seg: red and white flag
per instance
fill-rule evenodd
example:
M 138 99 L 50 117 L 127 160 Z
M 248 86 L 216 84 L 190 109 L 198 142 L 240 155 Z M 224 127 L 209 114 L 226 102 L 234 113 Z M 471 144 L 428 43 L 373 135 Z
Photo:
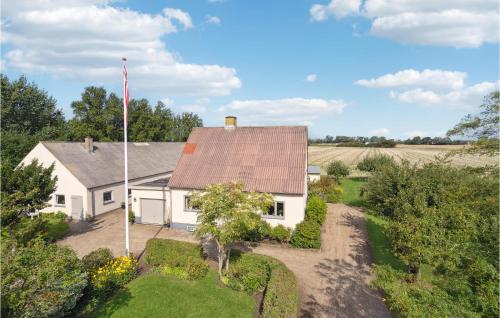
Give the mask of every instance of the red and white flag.
M 126 65 L 124 64 L 123 72 L 124 80 L 124 109 L 125 125 L 127 125 L 128 117 L 128 110 L 129 94 L 128 87 L 127 74 Z

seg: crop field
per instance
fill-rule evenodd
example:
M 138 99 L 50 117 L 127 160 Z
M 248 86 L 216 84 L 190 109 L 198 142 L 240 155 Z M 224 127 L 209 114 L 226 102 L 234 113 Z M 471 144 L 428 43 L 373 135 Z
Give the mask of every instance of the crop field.
M 333 160 L 340 160 L 349 165 L 355 167 L 359 161 L 365 157 L 377 154 L 386 154 L 398 160 L 406 159 L 413 163 L 426 163 L 434 160 L 435 156 L 444 154 L 453 150 L 459 149 L 464 146 L 448 145 L 398 145 L 394 148 L 342 147 L 336 147 L 328 145 L 316 145 L 308 147 L 309 165 L 319 165 L 324 169 L 329 162 Z M 464 156 L 453 156 L 450 163 L 457 165 L 466 165 L 474 167 L 497 163 L 498 157 L 494 157 L 471 155 Z

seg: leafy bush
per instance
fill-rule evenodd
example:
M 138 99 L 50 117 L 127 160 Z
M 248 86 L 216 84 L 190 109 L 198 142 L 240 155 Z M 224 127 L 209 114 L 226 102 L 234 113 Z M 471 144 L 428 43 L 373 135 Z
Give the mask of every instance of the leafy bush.
M 123 286 L 134 278 L 137 272 L 137 260 L 132 256 L 128 257 L 126 256 L 122 256 L 108 262 L 106 265 L 97 269 L 91 277 L 91 282 L 95 291 L 100 294 L 106 294 L 119 287 Z
M 362 171 L 371 172 L 373 172 L 381 169 L 386 166 L 392 166 L 397 165 L 395 161 L 392 157 L 387 155 L 380 154 L 378 155 L 377 155 L 365 157 L 357 164 L 357 168 Z
M 145 263 L 152 266 L 165 265 L 169 265 L 173 267 L 185 266 L 187 262 L 187 258 L 191 256 L 195 258 L 202 258 L 202 249 L 200 245 L 186 242 L 174 241 L 175 240 L 153 238 L 155 239 L 149 239 L 146 245 L 145 256 Z
M 263 305 L 262 318 L 298 317 L 299 298 L 298 285 L 295 275 L 282 263 L 275 261 L 273 266 L 272 264 L 270 277 L 263 300 Z
M 222 280 L 222 282 L 231 288 L 236 290 L 245 291 L 251 294 L 257 291 L 263 291 L 269 278 L 270 272 L 270 268 L 267 257 L 248 253 L 240 254 L 233 252 L 230 263 L 229 271 L 226 272 Z
M 88 277 L 81 262 L 71 249 L 53 244 L 48 244 L 40 239 L 35 239 L 26 247 L 21 246 L 15 251 L 9 248 L 2 248 L 1 269 L 1 294 L 2 316 L 7 317 L 55 317 L 67 315 L 74 308 L 81 297 L 86 286 Z
M 271 229 L 271 239 L 275 240 L 282 243 L 286 243 L 290 240 L 291 234 L 291 229 L 280 224 Z
M 103 267 L 113 259 L 113 255 L 110 249 L 106 248 L 100 248 L 93 251 L 86 255 L 82 259 L 83 265 L 88 273 L 93 273 L 99 268 Z
M 313 195 L 309 197 L 306 208 L 306 217 L 310 220 L 314 221 L 321 225 L 325 222 L 327 214 L 327 206 L 325 202 L 321 198 L 321 197 Z
M 128 219 L 129 223 L 135 223 L 135 213 L 130 209 L 128 213 Z
M 47 221 L 46 226 L 46 233 L 45 237 L 49 242 L 53 242 L 62 238 L 70 231 L 69 225 L 66 220 L 67 216 L 64 212 L 57 212 L 55 213 L 45 213 L 41 214 L 42 218 Z
M 344 191 L 339 187 L 337 185 L 334 181 L 330 176 L 321 176 L 318 181 L 310 184 L 308 191 L 310 196 L 315 195 L 319 196 L 327 202 L 332 203 L 338 202 L 340 196 Z
M 337 183 L 339 182 L 340 178 L 348 176 L 350 172 L 350 168 L 343 162 L 339 160 L 335 160 L 331 162 L 330 162 L 328 166 L 327 167 L 327 174 L 334 177 Z
M 208 272 L 208 264 L 199 258 L 195 258 L 189 255 L 186 260 L 185 265 L 181 266 L 173 267 L 169 265 L 164 265 L 162 268 L 163 273 L 175 276 L 182 279 L 197 280 L 205 277 Z
M 403 272 L 393 270 L 390 266 L 376 266 L 377 279 L 373 283 L 374 286 L 382 290 L 387 300 L 387 304 L 390 310 L 397 313 L 402 317 L 478 317 L 478 315 L 466 309 L 461 303 L 456 301 L 447 293 L 441 289 L 419 280 L 415 281 L 413 277 Z
M 318 249 L 321 245 L 321 232 L 320 225 L 316 221 L 306 219 L 297 225 L 293 234 L 290 241 L 291 245 L 298 248 L 313 248 Z
M 257 224 L 257 226 L 256 226 L 250 230 L 246 231 L 242 239 L 245 241 L 248 241 L 257 242 L 267 238 L 270 238 L 271 234 L 271 227 L 269 223 L 261 218 L 259 215 L 255 214 L 251 216 Z

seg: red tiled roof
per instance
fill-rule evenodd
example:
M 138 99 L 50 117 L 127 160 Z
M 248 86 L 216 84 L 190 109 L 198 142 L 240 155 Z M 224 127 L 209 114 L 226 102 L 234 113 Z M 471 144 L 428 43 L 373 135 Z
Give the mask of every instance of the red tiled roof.
M 193 129 L 186 145 L 193 144 L 192 151 L 184 151 L 174 171 L 169 183 L 170 188 L 197 189 L 203 189 L 210 184 L 234 181 L 242 181 L 248 191 L 254 190 L 262 192 L 292 194 L 304 194 L 307 153 L 307 127 L 301 126 L 276 126 L 274 127 L 238 127 L 233 129 L 201 127 Z

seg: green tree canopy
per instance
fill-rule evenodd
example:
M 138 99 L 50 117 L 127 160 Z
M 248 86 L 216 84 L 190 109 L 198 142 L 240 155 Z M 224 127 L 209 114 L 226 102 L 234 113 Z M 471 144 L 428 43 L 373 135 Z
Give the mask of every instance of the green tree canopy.
M 480 108 L 479 114 L 475 115 L 470 114 L 466 116 L 453 128 L 447 132 L 447 136 L 463 136 L 474 139 L 473 146 L 469 148 L 465 148 L 463 152 L 484 154 L 491 155 L 497 155 L 499 151 L 499 122 L 500 100 L 500 91 L 494 91 L 484 98 L 484 101 Z
M 242 239 L 247 232 L 254 229 L 258 224 L 259 218 L 254 218 L 255 214 L 260 214 L 268 209 L 273 203 L 273 199 L 270 194 L 253 192 L 245 192 L 243 183 L 238 183 L 233 182 L 229 183 L 209 185 L 204 192 L 192 192 L 191 201 L 192 206 L 199 210 L 198 215 L 198 227 L 196 232 L 198 236 L 202 237 L 207 235 L 217 243 L 218 252 L 219 276 L 222 276 L 222 270 L 224 261 L 228 270 L 230 251 L 233 243 Z

